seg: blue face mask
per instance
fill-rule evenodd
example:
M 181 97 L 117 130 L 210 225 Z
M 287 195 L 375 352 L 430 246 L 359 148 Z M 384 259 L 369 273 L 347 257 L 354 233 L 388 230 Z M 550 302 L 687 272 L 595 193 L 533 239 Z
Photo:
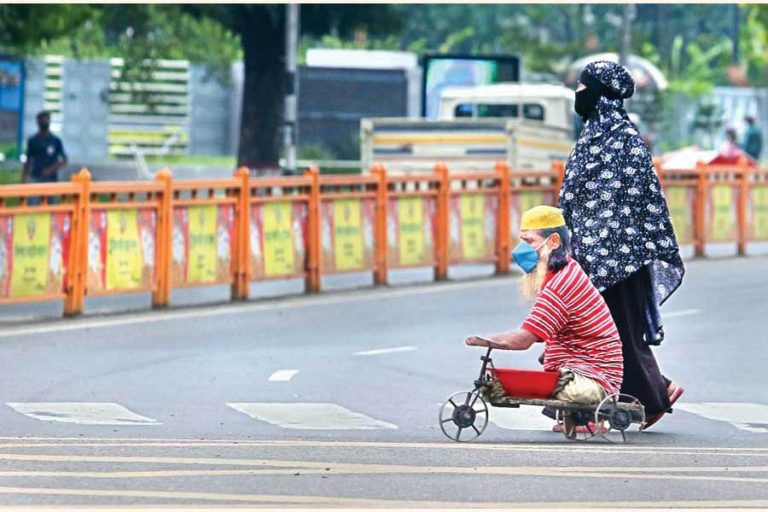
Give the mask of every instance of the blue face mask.
M 512 253 L 512 257 L 518 266 L 526 273 L 531 273 L 536 267 L 539 261 L 538 249 L 542 247 L 549 239 L 549 237 L 540 244 L 538 248 L 535 248 L 525 241 L 521 241 L 517 246 Z

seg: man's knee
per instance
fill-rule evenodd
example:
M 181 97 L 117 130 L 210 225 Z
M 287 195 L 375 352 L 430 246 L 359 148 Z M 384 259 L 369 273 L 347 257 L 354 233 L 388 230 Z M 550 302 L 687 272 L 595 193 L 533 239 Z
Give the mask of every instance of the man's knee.
M 574 403 L 587 404 L 597 403 L 605 397 L 606 393 L 603 387 L 596 381 L 573 372 L 573 377 L 554 397 L 555 399 Z

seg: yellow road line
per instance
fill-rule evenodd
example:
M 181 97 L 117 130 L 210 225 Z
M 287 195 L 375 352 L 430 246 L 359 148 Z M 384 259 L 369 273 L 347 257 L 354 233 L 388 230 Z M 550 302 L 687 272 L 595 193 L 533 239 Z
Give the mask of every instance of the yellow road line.
M 696 480 L 747 483 L 768 483 L 768 478 L 686 475 L 679 473 L 739 472 L 743 473 L 768 472 L 768 466 L 722 467 L 704 467 L 696 466 L 669 468 L 665 467 L 613 467 L 602 465 L 598 467 L 505 466 L 433 466 L 327 462 L 315 461 L 260 459 L 235 459 L 213 458 L 118 456 L 31 455 L 27 454 L 0 454 L 0 460 L 34 462 L 130 463 L 228 466 L 253 466 L 264 468 L 264 472 L 251 470 L 244 471 L 208 470 L 194 472 L 189 470 L 177 471 L 154 471 L 114 472 L 118 476 L 109 477 L 103 472 L 6 472 L 0 472 L 0 476 L 46 476 L 51 477 L 77 475 L 84 478 L 120 478 L 130 474 L 135 478 L 194 476 L 264 474 L 283 475 L 299 471 L 315 474 L 321 473 L 332 474 L 420 474 L 443 475 L 447 474 L 557 477 L 576 478 L 600 478 Z M 289 468 L 291 471 L 283 471 L 276 468 Z
M 516 503 L 470 502 L 469 503 L 407 500 L 394 500 L 314 496 L 242 494 L 203 492 L 162 491 L 140 490 L 111 490 L 80 488 L 0 487 L 0 494 L 46 495 L 87 497 L 150 498 L 168 500 L 188 500 L 222 502 L 234 502 L 258 504 L 274 503 L 280 505 L 325 505 L 371 507 L 402 507 L 463 509 L 468 507 L 501 509 L 554 508 L 575 507 L 579 509 L 606 508 L 623 508 L 644 509 L 657 507 L 672 508 L 721 508 L 768 507 L 768 500 L 761 499 L 747 500 L 676 500 L 660 501 L 546 502 L 520 502 Z
M 226 446 L 308 447 L 337 448 L 387 448 L 410 449 L 437 449 L 523 451 L 593 452 L 600 450 L 614 453 L 625 452 L 636 452 L 656 454 L 661 451 L 670 452 L 684 451 L 689 452 L 768 452 L 768 447 L 747 446 L 743 447 L 659 446 L 651 445 L 643 446 L 594 444 L 588 445 L 579 443 L 547 444 L 452 443 L 442 442 L 356 441 L 241 439 L 211 439 L 108 437 L 0 437 L 0 441 L 20 441 L 24 444 L 11 442 L 0 445 L 4 447 L 27 446 L 43 446 L 42 443 L 29 443 L 29 441 L 37 441 L 48 442 L 51 447 L 60 442 L 62 446 L 89 446 L 93 445 L 106 446 L 169 446 L 173 445 Z
M 448 474 L 498 476 L 589 478 L 659 479 L 725 481 L 744 483 L 768 483 L 768 478 L 760 477 L 745 477 L 694 475 L 683 475 L 678 473 L 767 473 L 768 468 L 744 468 L 738 467 L 724 468 L 615 468 L 608 466 L 581 468 L 531 466 L 523 467 L 460 467 L 351 464 L 324 464 L 326 468 L 305 467 L 302 462 L 286 461 L 281 469 L 267 468 L 240 470 L 213 469 L 197 470 L 95 471 L 38 471 L 32 470 L 0 471 L 0 477 L 17 478 L 75 478 L 88 479 L 169 478 L 223 476 L 283 476 L 300 474 L 305 475 L 382 475 L 386 474 L 407 475 L 443 475 Z M 661 471 L 661 474 L 653 474 L 652 471 Z
M 41 443 L 10 443 L 0 444 L 1 449 L 67 448 L 112 448 L 123 447 L 146 448 L 274 448 L 304 448 L 308 447 L 327 448 L 415 449 L 428 449 L 479 450 L 500 453 L 564 453 L 604 455 L 648 455 L 734 457 L 768 458 L 768 452 L 763 448 L 680 448 L 658 447 L 638 448 L 611 446 L 556 446 L 532 446 L 469 444 L 456 443 L 443 445 L 426 443 L 422 444 L 412 443 L 385 443 L 304 442 L 296 443 L 279 441 L 271 442 L 244 441 L 226 442 L 132 442 L 128 441 L 114 443 L 107 440 L 103 442 Z

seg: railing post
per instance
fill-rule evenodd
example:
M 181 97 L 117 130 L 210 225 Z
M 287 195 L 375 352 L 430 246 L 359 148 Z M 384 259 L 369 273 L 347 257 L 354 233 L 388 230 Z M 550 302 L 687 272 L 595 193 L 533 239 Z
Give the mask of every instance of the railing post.
M 708 181 L 707 168 L 703 162 L 697 162 L 696 166 L 697 178 L 697 184 L 696 201 L 694 215 L 695 239 L 695 257 L 702 257 L 705 255 L 706 233 L 707 222 L 706 221 L 706 214 L 707 210 L 706 206 L 709 193 L 708 188 Z
M 434 280 L 444 280 L 448 278 L 449 249 L 450 195 L 450 181 L 447 167 L 443 162 L 435 165 L 435 173 L 439 180 L 439 185 L 437 203 L 435 244 L 436 260 L 434 275 Z
M 748 239 L 747 207 L 749 191 L 749 181 L 748 177 L 749 169 L 746 158 L 740 157 L 738 161 L 739 190 L 737 208 L 737 215 L 738 231 L 737 236 L 738 240 L 737 245 L 737 251 L 739 256 L 746 256 L 747 237 Z
M 241 167 L 236 171 L 235 176 L 240 184 L 236 210 L 237 214 L 236 221 L 235 255 L 233 263 L 233 281 L 231 289 L 231 300 L 246 300 L 249 295 L 249 282 L 251 274 L 250 220 L 250 173 L 247 168 Z
M 380 164 L 375 164 L 372 169 L 372 175 L 378 179 L 375 211 L 374 236 L 375 244 L 374 284 L 379 285 L 386 285 L 388 281 L 388 268 L 387 213 L 388 199 L 387 178 L 384 166 Z
M 665 185 L 664 180 L 662 163 L 661 158 L 657 157 L 653 157 L 652 161 L 653 161 L 654 168 L 662 190 L 664 190 Z
M 554 206 L 559 206 L 559 201 L 560 191 L 562 187 L 564 179 L 565 169 L 565 163 L 562 161 L 554 161 L 551 166 L 552 170 L 555 174 L 555 179 L 553 197 L 554 200 L 553 203 Z
M 90 189 L 91 175 L 87 169 L 83 168 L 80 172 L 72 176 L 72 181 L 80 185 L 80 189 L 75 199 L 70 235 L 70 248 L 67 277 L 66 294 L 64 304 L 64 316 L 70 316 L 80 315 L 83 311 L 84 305 L 85 286 L 87 271 L 88 230 L 90 207 Z
M 316 293 L 320 291 L 321 287 L 321 270 L 320 266 L 321 252 L 320 181 L 320 175 L 319 170 L 315 165 L 305 171 L 305 176 L 309 177 L 311 181 L 307 217 L 307 263 L 305 283 L 305 291 L 308 293 Z
M 511 242 L 510 225 L 510 171 L 507 162 L 498 162 L 495 169 L 499 182 L 499 190 L 497 220 L 496 255 L 496 274 L 501 275 L 508 274 L 510 269 L 510 246 Z
M 155 180 L 163 186 L 157 219 L 156 252 L 156 278 L 155 289 L 152 295 L 152 308 L 164 308 L 168 306 L 170 301 L 171 281 L 171 269 L 173 217 L 173 191 L 172 174 L 169 169 L 165 168 L 157 172 Z

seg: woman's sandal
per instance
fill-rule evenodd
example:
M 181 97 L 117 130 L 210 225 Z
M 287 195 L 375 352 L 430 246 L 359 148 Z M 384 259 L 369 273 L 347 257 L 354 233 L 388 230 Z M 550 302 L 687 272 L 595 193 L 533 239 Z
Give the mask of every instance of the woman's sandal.
M 641 430 L 645 431 L 660 420 L 672 407 L 684 392 L 685 390 L 683 387 L 675 385 L 672 392 L 669 395 L 670 404 L 670 408 L 666 411 L 661 412 L 655 415 L 646 421 Z

